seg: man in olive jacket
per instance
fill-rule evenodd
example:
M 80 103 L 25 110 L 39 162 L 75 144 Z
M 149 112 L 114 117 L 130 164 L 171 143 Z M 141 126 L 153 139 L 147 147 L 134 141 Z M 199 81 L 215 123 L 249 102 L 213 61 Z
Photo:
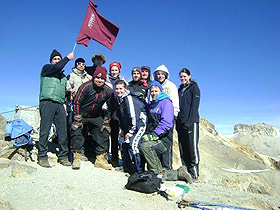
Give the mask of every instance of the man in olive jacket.
M 66 113 L 63 105 L 65 101 L 65 97 L 66 83 L 67 79 L 63 72 L 63 68 L 68 62 L 70 60 L 74 58 L 74 53 L 72 52 L 62 59 L 61 55 L 57 50 L 53 50 L 50 56 L 50 63 L 43 66 L 40 77 L 40 94 L 39 98 L 40 102 L 39 107 L 41 119 L 40 126 L 40 134 L 38 146 L 38 163 L 40 166 L 49 168 L 51 167 L 49 163 L 47 154 L 48 150 L 48 137 L 52 122 L 55 124 L 58 137 L 58 142 L 60 149 L 58 156 L 58 162 L 65 166 L 72 166 L 68 159 L 67 129 L 66 128 Z

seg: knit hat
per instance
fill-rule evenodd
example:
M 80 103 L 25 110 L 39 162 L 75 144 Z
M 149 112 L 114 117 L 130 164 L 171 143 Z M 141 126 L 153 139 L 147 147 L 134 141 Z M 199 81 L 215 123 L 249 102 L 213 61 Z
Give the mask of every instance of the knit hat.
M 60 56 L 61 60 L 62 58 L 62 57 L 60 53 L 55 49 L 54 49 L 51 54 L 50 57 L 50 64 L 52 60 L 55 56 Z
M 144 70 L 148 70 L 149 74 L 150 72 L 150 67 L 146 66 L 142 66 L 141 68 L 142 72 Z
M 138 71 L 142 76 L 142 71 L 140 67 L 134 67 L 132 70 L 132 75 L 134 71 Z
M 75 68 L 77 65 L 77 63 L 82 62 L 80 63 L 85 63 L 85 60 L 82 58 L 77 58 L 75 61 Z
M 103 61 L 103 65 L 106 61 L 106 59 L 105 55 L 101 54 L 95 54 L 94 56 L 93 54 L 92 60 L 93 64 L 96 57 L 100 57 Z
M 158 81 L 154 80 L 153 80 L 150 85 L 149 88 L 150 90 L 152 86 L 156 86 L 160 88 L 159 89 L 161 90 L 161 93 L 163 91 L 163 87 L 162 86 Z
M 110 71 L 113 66 L 119 67 L 118 68 L 120 73 L 121 69 L 121 64 L 118 62 L 112 62 L 109 66 Z
M 92 77 L 92 79 L 97 78 L 101 78 L 105 80 L 106 80 L 107 74 L 107 69 L 104 67 L 96 67 L 96 69 L 93 74 Z

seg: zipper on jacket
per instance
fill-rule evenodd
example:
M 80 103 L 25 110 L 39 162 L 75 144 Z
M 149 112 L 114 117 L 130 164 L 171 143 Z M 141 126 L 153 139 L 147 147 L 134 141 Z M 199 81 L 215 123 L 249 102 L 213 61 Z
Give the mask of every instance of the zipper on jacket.
M 96 95 L 95 100 L 92 107 L 91 112 L 90 116 L 92 114 L 94 109 L 97 102 L 98 97 L 100 92 L 100 90 L 98 90 Z

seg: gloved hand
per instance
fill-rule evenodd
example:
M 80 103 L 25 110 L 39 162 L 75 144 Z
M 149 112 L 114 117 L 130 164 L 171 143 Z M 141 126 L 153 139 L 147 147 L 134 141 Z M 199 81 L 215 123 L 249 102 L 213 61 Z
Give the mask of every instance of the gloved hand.
M 74 115 L 73 120 L 73 124 L 72 122 L 71 129 L 73 130 L 77 130 L 79 128 L 83 129 L 81 128 L 83 128 L 82 119 L 82 115 Z
M 100 132 L 102 132 L 106 129 L 110 134 L 111 132 L 110 121 L 111 119 L 107 117 L 105 117 L 103 121 L 102 128 L 101 126 Z
M 142 136 L 143 142 L 152 141 L 157 141 L 159 138 L 156 133 L 152 132 L 153 133 L 146 134 Z

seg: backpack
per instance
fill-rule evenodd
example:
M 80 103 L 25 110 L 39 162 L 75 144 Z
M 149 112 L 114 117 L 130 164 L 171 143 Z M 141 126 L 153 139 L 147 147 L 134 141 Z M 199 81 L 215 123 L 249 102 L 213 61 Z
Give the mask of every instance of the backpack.
M 17 153 L 18 149 L 23 148 L 24 150 L 24 155 L 26 162 L 28 158 L 27 153 L 28 151 L 30 155 L 30 159 L 33 161 L 32 157 L 31 156 L 31 152 L 30 152 L 33 148 L 33 139 L 30 135 L 33 129 L 30 125 L 27 124 L 24 120 L 20 119 L 16 119 L 16 120 L 9 121 L 6 126 L 5 133 L 5 140 L 9 141 L 13 140 L 13 144 L 16 149 L 9 155 L 8 159 L 10 159 Z
M 126 189 L 144 193 L 153 193 L 158 191 L 160 187 L 161 179 L 162 178 L 156 177 L 158 176 L 154 173 L 150 172 L 144 172 L 140 174 L 139 174 L 136 172 L 129 177 L 128 180 L 127 184 L 125 186 Z
M 16 119 L 16 120 L 9 121 L 6 126 L 5 134 L 5 138 L 8 139 L 13 140 L 13 145 L 18 148 L 19 147 L 21 147 L 25 145 L 32 144 L 33 139 L 32 139 L 31 135 L 30 135 L 33 129 L 30 125 L 27 124 L 24 120 L 20 119 Z

